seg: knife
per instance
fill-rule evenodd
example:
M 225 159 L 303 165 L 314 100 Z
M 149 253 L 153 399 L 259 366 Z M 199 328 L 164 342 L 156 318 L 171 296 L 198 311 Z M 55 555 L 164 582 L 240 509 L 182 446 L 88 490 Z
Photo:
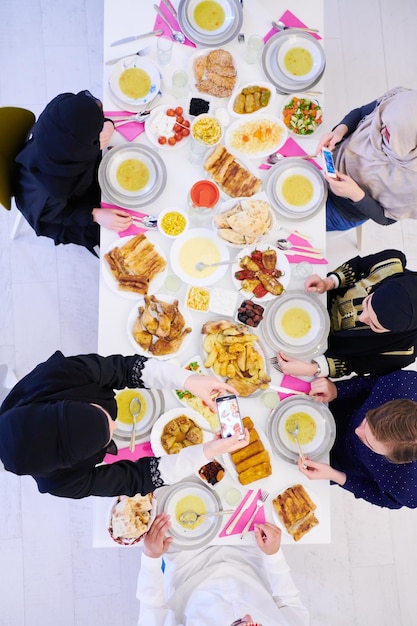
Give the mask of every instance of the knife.
M 138 40 L 144 38 L 152 36 L 158 36 L 162 34 L 164 30 L 160 29 L 158 29 L 153 31 L 136 36 L 130 36 L 116 41 L 110 44 L 110 47 L 113 47 L 122 44 Z
M 248 511 L 257 497 L 258 491 L 254 490 L 246 502 L 246 506 L 240 510 L 240 511 L 225 530 L 225 535 L 230 535 L 236 526 L 241 517 Z
M 268 389 L 279 392 L 284 393 L 298 395 L 302 395 L 307 396 L 310 395 L 306 392 L 300 391 L 301 390 L 296 390 L 289 388 L 281 386 L 274 385 L 270 385 L 269 384 Z

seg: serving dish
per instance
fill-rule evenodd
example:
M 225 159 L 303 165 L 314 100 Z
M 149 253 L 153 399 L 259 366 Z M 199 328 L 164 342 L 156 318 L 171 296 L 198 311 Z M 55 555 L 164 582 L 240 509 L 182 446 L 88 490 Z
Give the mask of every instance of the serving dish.
M 128 498 L 125 496 L 118 496 L 112 503 L 108 513 L 107 526 L 110 537 L 116 543 L 121 546 L 130 546 L 138 544 L 144 539 L 154 520 L 156 515 L 157 505 L 157 501 L 154 494 L 150 494 L 149 498 L 151 498 L 150 511 L 146 506 L 142 507 L 137 507 L 143 509 L 139 514 L 149 511 L 149 518 L 146 524 L 146 529 L 140 536 L 132 538 L 127 538 L 122 536 L 116 537 L 113 534 L 113 529 L 112 525 L 114 508 L 123 500 L 133 502 L 134 502 L 136 497 Z M 139 495 L 137 496 L 141 501 L 146 499 Z
M 197 262 L 214 263 L 221 261 L 227 261 L 229 257 L 228 251 L 226 245 L 221 241 L 214 238 L 212 230 L 201 228 L 197 228 L 189 230 L 175 240 L 172 246 L 170 254 L 170 262 L 175 273 L 187 284 L 198 286 L 205 286 L 210 285 L 218 281 L 227 272 L 227 265 L 220 265 L 213 268 L 208 268 L 201 271 L 196 270 L 195 266 Z
M 323 120 L 323 110 L 321 105 L 317 99 L 307 94 L 293 94 L 285 100 L 281 110 L 281 117 L 290 134 L 299 138 L 312 136 L 319 130 Z
M 278 279 L 285 291 L 289 284 L 291 276 L 291 271 L 290 264 L 284 252 L 280 250 L 272 245 L 265 243 L 261 243 L 254 246 L 249 246 L 243 249 L 236 257 L 236 261 L 231 268 L 233 284 L 238 291 L 244 296 L 256 302 L 263 303 L 267 302 L 281 296 L 282 295 L 275 295 L 269 292 L 261 297 L 257 297 L 251 291 L 247 291 L 242 288 L 242 281 L 237 279 L 235 276 L 236 272 L 243 270 L 239 262 L 246 256 L 250 257 L 251 253 L 255 250 L 262 252 L 269 250 L 273 250 L 276 254 L 276 269 L 279 269 L 283 273 Z
M 169 410 L 164 413 L 157 419 L 153 425 L 150 438 L 151 446 L 156 457 L 165 456 L 168 454 L 162 445 L 161 438 L 164 428 L 169 422 L 182 415 L 184 415 L 193 421 L 196 425 L 205 430 L 202 430 L 203 443 L 204 443 L 213 439 L 214 435 L 207 431 L 208 424 L 201 414 L 188 407 L 178 407 Z
M 320 520 L 323 519 L 322 508 L 320 501 L 315 492 L 311 490 L 309 486 L 302 485 L 309 497 L 316 507 L 314 510 L 314 515 L 320 523 Z M 281 528 L 282 532 L 289 537 L 293 537 L 281 519 L 274 506 L 272 504 L 272 514 L 273 520 L 278 527 Z M 279 494 L 283 494 L 288 488 L 293 487 L 293 484 L 287 484 L 279 488 L 274 485 L 274 490 L 271 494 L 271 503 Z M 311 536 L 319 526 L 315 526 L 296 542 L 302 544 L 307 535 L 310 543 L 312 541 Z
M 234 198 L 224 201 L 219 207 L 213 219 L 213 227 L 218 237 L 229 247 L 236 249 L 241 249 L 250 245 L 255 246 L 268 240 L 270 233 L 274 231 L 276 227 L 275 211 L 271 205 L 265 192 L 259 192 L 250 197 L 244 197 Z M 244 231 L 241 228 L 237 231 L 228 224 L 228 228 L 242 236 L 242 243 L 235 243 L 231 241 L 234 237 L 225 238 L 230 235 L 219 230 L 225 227 L 217 224 L 227 215 L 227 213 L 240 205 L 242 211 L 246 211 L 248 207 L 253 207 L 252 200 L 266 202 L 270 205 L 266 219 L 262 221 L 263 232 L 259 235 L 255 233 L 251 227 Z
M 228 101 L 227 110 L 230 115 L 234 117 L 246 119 L 248 115 L 255 113 L 269 113 L 272 111 L 274 102 L 275 102 L 276 92 L 275 86 L 269 82 L 261 80 L 256 80 L 236 86 Z M 255 111 L 249 112 L 237 112 L 234 107 L 236 99 L 243 91 L 251 89 L 253 87 L 258 87 L 262 90 L 269 91 L 270 95 L 267 105 L 261 107 Z
M 259 113 L 256 113 L 245 116 L 239 116 L 239 119 L 234 121 L 228 128 L 225 135 L 225 144 L 227 149 L 251 159 L 262 158 L 279 149 L 285 142 L 287 138 L 288 131 L 282 120 L 277 117 L 271 115 Z
M 190 121 L 184 115 L 183 107 L 179 107 L 174 104 L 165 104 L 154 107 L 145 121 L 145 133 L 150 142 L 159 149 L 168 151 L 179 148 L 187 144 L 190 139 Z M 182 112 L 178 114 L 167 116 L 167 110 Z M 163 143 L 157 139 L 160 137 L 165 137 L 167 142 Z M 168 142 L 171 138 L 172 142 L 175 138 L 176 143 L 172 145 Z M 182 120 L 180 127 L 178 119 Z M 177 139 L 180 134 L 181 136 L 180 140 Z

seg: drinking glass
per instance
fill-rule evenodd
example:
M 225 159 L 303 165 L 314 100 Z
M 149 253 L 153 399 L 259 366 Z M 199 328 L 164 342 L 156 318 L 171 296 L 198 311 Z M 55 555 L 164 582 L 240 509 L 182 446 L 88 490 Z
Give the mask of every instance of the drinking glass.
M 173 73 L 172 78 L 172 95 L 177 99 L 184 99 L 187 93 L 188 76 L 186 72 L 182 70 L 178 70 Z
M 157 41 L 157 57 L 159 65 L 165 65 L 170 63 L 172 56 L 173 42 L 169 37 L 165 36 L 160 36 Z
M 246 47 L 245 52 L 245 59 L 247 63 L 252 64 L 256 63 L 261 59 L 262 52 L 264 45 L 263 38 L 259 35 L 254 34 L 249 37 Z

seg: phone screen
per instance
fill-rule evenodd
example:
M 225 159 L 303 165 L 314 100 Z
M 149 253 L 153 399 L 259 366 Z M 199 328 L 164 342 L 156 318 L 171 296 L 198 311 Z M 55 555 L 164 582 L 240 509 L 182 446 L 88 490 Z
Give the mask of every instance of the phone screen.
M 236 395 L 228 395 L 216 399 L 216 405 L 219 419 L 222 439 L 232 436 L 234 433 L 234 427 L 236 424 L 240 427 L 242 434 L 242 438 L 244 435 L 244 430 Z
M 336 172 L 333 160 L 332 154 L 329 150 L 325 149 L 322 149 L 322 151 L 324 162 L 325 169 L 328 175 L 333 177 L 336 176 Z

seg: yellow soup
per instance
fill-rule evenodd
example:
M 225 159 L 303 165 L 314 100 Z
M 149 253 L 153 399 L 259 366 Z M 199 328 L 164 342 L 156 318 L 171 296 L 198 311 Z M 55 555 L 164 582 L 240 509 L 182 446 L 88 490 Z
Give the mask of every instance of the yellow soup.
M 312 70 L 314 61 L 312 55 L 307 49 L 300 47 L 293 47 L 284 56 L 284 66 L 289 73 L 295 76 L 305 76 Z
M 213 0 L 204 0 L 197 4 L 194 11 L 194 20 L 198 27 L 204 30 L 211 31 L 219 29 L 223 24 L 225 20 L 225 12 L 221 5 Z
M 144 98 L 149 93 L 151 86 L 151 79 L 148 73 L 141 69 L 133 67 L 134 68 L 129 68 L 122 72 L 119 78 L 119 87 L 123 94 L 130 98 L 135 99 Z
M 300 445 L 305 445 L 311 443 L 314 439 L 316 435 L 316 424 L 312 416 L 304 412 L 297 412 L 290 415 L 286 420 L 285 425 L 285 429 L 291 442 L 296 443 L 294 436 L 290 435 L 290 432 L 294 432 L 298 425 L 298 430 L 297 437 Z
M 282 194 L 285 201 L 289 204 L 299 207 L 307 205 L 312 200 L 314 192 L 313 184 L 311 182 L 307 177 L 298 174 L 294 174 L 285 179 L 282 186 Z
M 221 258 L 220 251 L 216 244 L 211 239 L 204 237 L 196 237 L 187 241 L 181 246 L 179 254 L 179 262 L 182 269 L 185 273 L 192 277 L 206 278 L 217 271 L 217 267 L 206 268 L 200 271 L 195 268 L 196 262 L 203 262 L 208 264 L 220 262 Z
M 299 339 L 305 337 L 311 329 L 312 325 L 311 317 L 307 311 L 299 307 L 292 307 L 283 314 L 281 321 L 282 329 L 286 335 L 294 339 Z
M 193 511 L 198 514 L 203 514 L 207 513 L 207 510 L 205 504 L 202 499 L 197 496 L 193 495 L 189 495 L 180 499 L 177 503 L 175 509 L 175 517 L 179 524 L 183 527 L 187 529 L 192 530 L 198 527 L 204 522 L 205 518 L 198 518 L 194 523 L 186 524 L 180 521 L 180 517 L 184 512 L 189 511 Z
M 139 191 L 147 185 L 150 179 L 150 173 L 148 168 L 140 159 L 127 159 L 118 166 L 116 173 L 116 179 L 119 185 L 124 189 L 128 191 Z
M 117 413 L 117 419 L 124 424 L 129 425 L 133 425 L 133 417 L 130 411 L 130 404 L 133 398 L 138 398 L 141 405 L 141 409 L 136 421 L 138 422 L 143 418 L 146 412 L 146 400 L 142 394 L 133 389 L 128 389 L 121 391 L 116 395 Z

